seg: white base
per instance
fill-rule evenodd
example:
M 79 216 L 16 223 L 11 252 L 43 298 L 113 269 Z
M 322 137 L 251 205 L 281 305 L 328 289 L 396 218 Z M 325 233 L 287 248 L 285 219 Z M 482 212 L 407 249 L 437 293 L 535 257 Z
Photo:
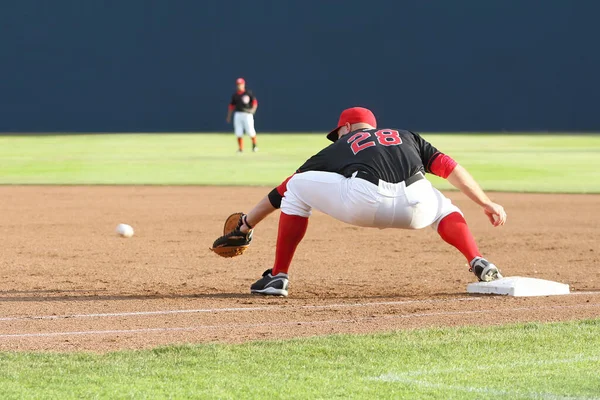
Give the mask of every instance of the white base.
M 507 277 L 490 282 L 480 282 L 468 284 L 467 289 L 467 293 L 494 294 L 505 295 L 518 297 L 535 296 L 562 295 L 569 294 L 569 284 L 564 284 L 557 282 L 533 278 L 514 276 L 516 277 Z

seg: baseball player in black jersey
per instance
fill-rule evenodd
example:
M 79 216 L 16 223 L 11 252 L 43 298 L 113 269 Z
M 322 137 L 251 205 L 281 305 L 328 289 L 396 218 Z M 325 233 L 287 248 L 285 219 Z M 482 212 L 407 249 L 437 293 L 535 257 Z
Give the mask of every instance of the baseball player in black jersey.
M 243 134 L 245 133 L 252 139 L 252 148 L 253 152 L 258 151 L 254 121 L 254 115 L 258 106 L 258 101 L 251 91 L 246 89 L 244 78 L 238 78 L 236 81 L 237 91 L 233 94 L 230 102 L 226 119 L 227 124 L 231 122 L 232 113 L 235 113 L 233 121 L 234 128 L 234 132 L 237 138 L 238 144 L 238 153 L 243 153 Z
M 432 226 L 445 241 L 459 250 L 469 262 L 470 269 L 480 281 L 491 281 L 502 277 L 497 267 L 483 258 L 460 210 L 425 178 L 425 173 L 432 173 L 446 179 L 481 207 L 493 226 L 502 226 L 507 219 L 503 207 L 491 201 L 467 171 L 414 132 L 391 128 L 378 129 L 375 116 L 365 108 L 356 107 L 342 111 L 337 128 L 326 135 L 333 143 L 306 161 L 295 173 L 274 189 L 241 219 L 237 234 L 251 238 L 252 230 L 259 222 L 276 209 L 281 208 L 274 266 L 266 271 L 261 278 L 251 286 L 251 292 L 269 295 L 287 296 L 289 283 L 288 270 L 297 246 L 306 232 L 309 217 L 313 208 L 349 224 L 363 227 L 417 229 Z

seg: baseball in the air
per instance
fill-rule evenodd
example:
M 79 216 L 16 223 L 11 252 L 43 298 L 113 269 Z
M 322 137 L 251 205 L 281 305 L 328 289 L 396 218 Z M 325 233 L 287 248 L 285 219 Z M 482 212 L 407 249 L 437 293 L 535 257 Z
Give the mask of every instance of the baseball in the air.
M 134 232 L 133 228 L 129 225 L 125 224 L 119 224 L 116 229 L 117 234 L 121 236 L 122 237 L 129 238 L 133 236 Z

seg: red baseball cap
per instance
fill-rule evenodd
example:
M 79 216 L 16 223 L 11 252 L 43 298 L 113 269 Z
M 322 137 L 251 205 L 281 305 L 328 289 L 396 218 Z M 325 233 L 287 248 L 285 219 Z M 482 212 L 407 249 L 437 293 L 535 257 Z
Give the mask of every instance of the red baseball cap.
M 338 137 L 338 130 L 347 123 L 353 124 L 358 123 L 365 123 L 370 125 L 374 127 L 377 127 L 376 119 L 373 113 L 368 109 L 361 107 L 352 107 L 344 110 L 341 114 L 338 122 L 338 126 L 327 135 L 327 138 L 333 142 L 337 141 Z
M 236 84 L 245 84 L 245 80 L 243 78 L 239 78 L 236 80 Z

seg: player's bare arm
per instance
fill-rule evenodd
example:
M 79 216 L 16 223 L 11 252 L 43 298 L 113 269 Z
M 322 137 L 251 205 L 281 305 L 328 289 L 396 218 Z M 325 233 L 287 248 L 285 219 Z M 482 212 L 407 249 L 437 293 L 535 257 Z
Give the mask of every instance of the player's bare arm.
M 229 216 L 224 227 L 223 236 L 217 238 L 210 249 L 221 257 L 234 257 L 243 254 L 250 244 L 253 236 L 253 230 L 256 226 L 259 223 L 274 211 L 280 208 L 282 199 L 285 193 L 287 184 L 293 175 L 284 180 L 279 186 L 274 188 L 271 192 L 257 203 L 248 214 L 240 213 L 235 213 Z
M 274 207 L 269 199 L 269 196 L 265 196 L 260 202 L 255 205 L 253 209 L 249 211 L 244 220 L 244 224 L 240 228 L 240 232 L 247 233 L 251 228 L 253 228 L 265 218 L 278 208 Z
M 276 187 L 255 206 L 245 217 L 244 221 L 245 221 L 244 225 L 240 228 L 241 232 L 246 233 L 251 229 L 252 229 L 265 218 L 274 211 L 280 208 L 282 199 L 286 189 L 288 181 L 292 178 L 293 175 L 284 180 L 281 184 Z
M 228 111 L 227 115 L 226 120 L 227 123 L 231 123 L 231 119 L 233 111 L 233 109 L 229 108 Z
M 482 207 L 485 213 L 488 217 L 490 221 L 495 227 L 500 226 L 505 224 L 507 217 L 505 210 L 502 206 L 491 201 L 468 171 L 460 165 L 456 165 L 454 169 L 450 174 L 447 179 L 450 183 L 477 204 Z

